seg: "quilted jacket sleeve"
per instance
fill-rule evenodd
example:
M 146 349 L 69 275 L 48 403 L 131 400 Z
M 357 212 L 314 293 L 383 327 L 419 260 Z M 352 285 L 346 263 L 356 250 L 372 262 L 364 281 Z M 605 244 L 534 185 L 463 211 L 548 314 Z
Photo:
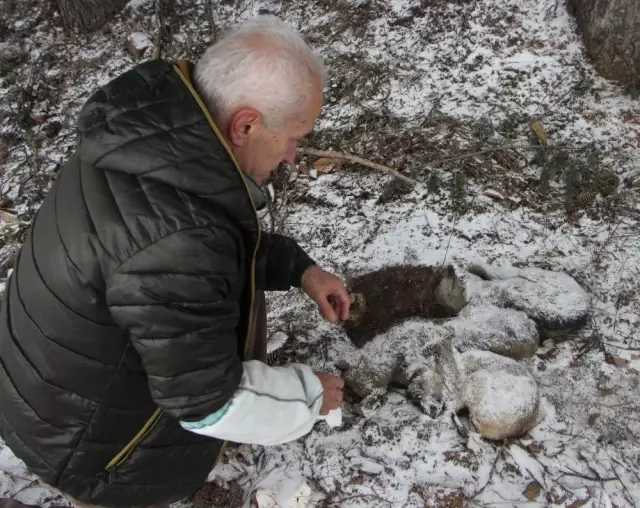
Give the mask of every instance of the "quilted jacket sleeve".
M 193 228 L 171 234 L 141 250 L 123 263 L 110 278 L 107 289 L 107 301 L 112 315 L 118 325 L 126 332 L 140 356 L 147 374 L 151 393 L 156 403 L 174 417 L 184 421 L 197 421 L 223 407 L 232 397 L 238 387 L 243 374 L 243 366 L 239 357 L 236 330 L 240 314 L 239 297 L 242 283 L 239 279 L 238 244 L 233 236 L 222 229 Z
M 302 275 L 307 268 L 315 263 L 295 241 L 288 237 L 272 233 L 263 233 L 258 254 L 256 269 L 256 281 L 258 288 L 267 291 L 285 291 L 293 287 L 300 287 Z

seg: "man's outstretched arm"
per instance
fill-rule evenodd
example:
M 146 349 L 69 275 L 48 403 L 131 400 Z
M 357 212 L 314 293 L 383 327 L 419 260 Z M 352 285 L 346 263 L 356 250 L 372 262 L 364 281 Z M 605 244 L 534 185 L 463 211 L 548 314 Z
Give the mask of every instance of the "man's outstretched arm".
M 309 367 L 302 365 L 273 368 L 257 361 L 241 362 L 236 329 L 240 316 L 239 301 L 244 281 L 239 279 L 240 269 L 236 239 L 226 231 L 207 228 L 196 228 L 176 232 L 144 248 L 124 262 L 107 282 L 107 301 L 114 319 L 139 354 L 147 374 L 151 394 L 158 406 L 177 419 L 189 430 L 221 439 L 254 444 L 277 444 L 295 439 L 309 432 L 316 421 L 325 397 L 322 383 Z
M 286 291 L 293 287 L 301 287 L 302 276 L 307 269 L 316 264 L 307 253 L 291 238 L 274 233 L 263 232 L 259 246 L 256 267 L 256 281 L 258 288 L 267 291 Z
M 262 238 L 259 250 L 256 271 L 257 286 L 266 291 L 288 290 L 292 287 L 300 287 L 318 304 L 320 311 L 324 318 L 332 322 L 347 319 L 349 311 L 350 299 L 348 293 L 341 280 L 337 277 L 319 268 L 315 263 L 293 239 L 281 235 L 265 233 Z

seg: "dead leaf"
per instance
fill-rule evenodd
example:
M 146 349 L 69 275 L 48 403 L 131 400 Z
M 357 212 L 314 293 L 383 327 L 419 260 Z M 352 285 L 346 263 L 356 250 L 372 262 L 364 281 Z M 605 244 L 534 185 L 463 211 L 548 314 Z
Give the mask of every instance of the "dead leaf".
M 393 167 L 399 171 L 401 171 L 406 167 L 407 161 L 407 156 L 403 155 L 399 157 L 393 162 Z
M 530 126 L 535 135 L 542 145 L 548 145 L 548 139 L 545 132 L 542 124 L 539 119 L 535 118 L 530 121 Z
M 607 352 L 606 354 L 605 352 L 605 359 L 606 363 L 613 365 L 614 365 L 619 368 L 623 368 L 627 366 L 629 362 L 629 361 L 623 358 L 611 354 Z
M 504 200 L 505 199 L 503 195 L 497 191 L 492 189 L 486 189 L 483 191 L 483 195 L 496 199 L 500 200 Z
M 635 361 L 640 360 L 640 355 L 638 354 L 632 354 L 630 359 Z
M 620 368 L 623 368 L 627 366 L 629 362 L 628 360 L 615 356 L 614 357 L 614 361 L 616 366 Z
M 335 159 L 325 158 L 319 158 L 314 162 L 313 167 L 319 173 L 323 173 L 325 174 L 333 172 L 338 167 L 338 163 Z
M 132 57 L 134 61 L 139 61 L 143 56 L 147 48 L 146 47 L 138 48 L 135 45 L 131 40 L 127 40 L 125 47 L 127 51 Z
M 12 223 L 17 221 L 17 216 L 8 212 L 4 210 L 0 210 L 0 221 L 7 223 Z
M 551 348 L 549 351 L 545 352 L 536 353 L 539 359 L 543 360 L 547 360 L 555 358 L 557 356 L 558 352 L 555 348 Z
M 533 455 L 537 455 L 546 451 L 544 444 L 537 442 L 532 442 L 526 446 L 527 451 Z
M 600 416 L 600 414 L 598 413 L 594 413 L 589 416 L 588 421 L 589 425 L 592 426 L 594 425 L 596 421 Z
M 539 496 L 541 491 L 541 487 L 539 483 L 535 481 L 533 481 L 528 484 L 523 492 L 524 496 L 530 501 L 536 500 Z
M 632 298 L 630 294 L 625 292 L 621 292 L 617 297 L 615 303 L 615 308 L 618 309 L 624 306 L 628 306 L 631 302 Z
M 352 478 L 349 483 L 351 485 L 360 485 L 364 484 L 365 480 L 364 477 L 360 476 L 355 476 L 357 477 Z
M 43 116 L 35 114 L 36 113 L 31 113 L 29 116 L 32 121 L 37 124 L 41 124 L 44 123 L 45 120 Z
M 566 506 L 566 508 L 579 508 L 587 504 L 591 499 L 591 497 L 588 497 L 584 499 L 579 499 Z

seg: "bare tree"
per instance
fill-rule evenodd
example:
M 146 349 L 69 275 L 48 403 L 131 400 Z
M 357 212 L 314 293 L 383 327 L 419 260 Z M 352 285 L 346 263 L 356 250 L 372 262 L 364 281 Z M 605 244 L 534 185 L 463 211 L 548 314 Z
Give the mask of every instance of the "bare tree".
M 78 30 L 82 32 L 89 32 L 97 29 L 103 26 L 113 15 L 121 10 L 125 6 L 126 0 L 56 0 L 57 5 L 62 18 L 65 29 L 70 30 Z
M 598 71 L 605 77 L 628 83 L 632 83 L 640 80 L 640 0 L 569 0 L 570 9 L 575 16 L 584 39 L 588 54 L 594 59 Z

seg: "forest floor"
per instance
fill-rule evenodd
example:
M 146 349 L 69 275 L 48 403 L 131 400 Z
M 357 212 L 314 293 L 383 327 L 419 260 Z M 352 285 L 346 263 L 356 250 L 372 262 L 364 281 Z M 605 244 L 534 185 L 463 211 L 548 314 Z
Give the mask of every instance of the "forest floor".
M 410 403 L 402 387 L 391 387 L 375 411 L 362 411 L 354 399 L 345 404 L 343 427 L 331 428 L 320 422 L 307 437 L 278 447 L 229 447 L 223 462 L 212 473 L 210 491 L 179 506 L 247 506 L 258 492 L 263 506 L 298 506 L 290 498 L 298 489 L 310 506 L 347 507 L 488 506 L 628 507 L 640 505 L 640 338 L 640 111 L 639 90 L 601 79 L 585 57 L 581 40 L 563 0 L 227 0 L 215 2 L 208 17 L 204 1 L 178 0 L 159 12 L 152 1 L 135 0 L 102 31 L 88 36 L 66 35 L 59 27 L 59 20 L 34 0 L 8 0 L 0 5 L 0 43 L 19 49 L 12 61 L 0 62 L 0 278 L 5 281 L 26 230 L 56 174 L 74 149 L 76 114 L 95 88 L 150 56 L 158 39 L 166 59 L 197 58 L 217 30 L 259 12 L 273 12 L 301 31 L 325 59 L 330 76 L 323 113 L 305 148 L 348 152 L 394 168 L 418 183 L 408 184 L 385 173 L 350 162 L 327 164 L 305 154 L 296 166 L 280 172 L 268 187 L 273 203 L 263 218 L 266 226 L 294 237 L 322 267 L 346 277 L 401 263 L 435 266 L 447 262 L 461 268 L 478 261 L 522 267 L 534 267 L 567 272 L 590 293 L 591 313 L 588 326 L 568 336 L 547 339 L 526 363 L 538 383 L 546 410 L 545 419 L 525 436 L 505 442 L 486 441 L 473 432 L 463 435 L 449 418 L 430 418 Z M 357 353 L 341 326 L 325 323 L 306 296 L 296 290 L 268 295 L 269 332 L 282 348 L 280 360 L 299 361 L 337 374 L 339 361 Z M 0 495 L 45 507 L 65 504 L 42 489 L 10 450 L 0 444 Z

